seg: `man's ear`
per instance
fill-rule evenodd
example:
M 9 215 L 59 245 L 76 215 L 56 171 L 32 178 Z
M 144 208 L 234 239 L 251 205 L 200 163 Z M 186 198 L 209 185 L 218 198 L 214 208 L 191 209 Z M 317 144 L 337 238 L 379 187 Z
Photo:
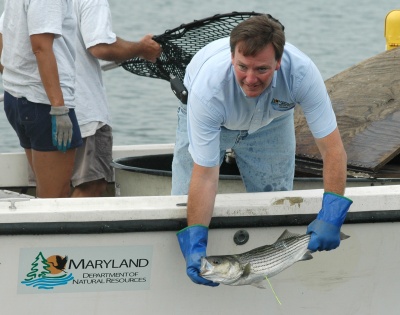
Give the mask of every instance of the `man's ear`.
M 280 58 L 277 62 L 276 68 L 275 69 L 276 71 L 280 69 L 281 64 L 281 60 Z

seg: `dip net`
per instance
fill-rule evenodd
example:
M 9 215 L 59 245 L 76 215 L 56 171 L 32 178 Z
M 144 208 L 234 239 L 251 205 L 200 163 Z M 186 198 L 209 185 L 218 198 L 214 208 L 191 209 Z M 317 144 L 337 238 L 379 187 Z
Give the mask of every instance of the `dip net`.
M 196 52 L 209 43 L 215 40 L 229 36 L 232 29 L 241 22 L 255 15 L 260 15 L 263 13 L 249 12 L 234 12 L 225 14 L 219 14 L 200 20 L 196 20 L 187 24 L 183 24 L 178 27 L 171 30 L 167 30 L 164 34 L 154 36 L 153 39 L 157 42 L 162 45 L 163 52 L 156 62 L 152 63 L 140 58 L 133 58 L 120 64 L 126 70 L 134 74 L 151 78 L 157 78 L 169 81 L 173 78 L 178 78 L 183 82 L 186 67 Z M 271 16 L 267 14 L 268 17 L 279 22 Z

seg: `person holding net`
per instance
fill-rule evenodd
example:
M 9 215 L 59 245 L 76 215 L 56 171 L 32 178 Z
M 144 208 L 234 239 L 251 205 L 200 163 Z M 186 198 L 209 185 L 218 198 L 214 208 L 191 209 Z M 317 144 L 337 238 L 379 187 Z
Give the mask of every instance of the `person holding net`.
M 154 63 L 161 53 L 161 46 L 153 40 L 151 34 L 146 35 L 139 42 L 127 41 L 117 36 L 112 30 L 110 7 L 107 0 L 73 0 L 78 26 L 77 32 L 76 85 L 75 99 L 77 116 L 83 140 L 83 144 L 77 151 L 75 164 L 71 182 L 74 188 L 71 197 L 99 197 L 106 191 L 107 183 L 113 181 L 113 170 L 111 165 L 112 157 L 112 132 L 110 114 L 105 89 L 102 78 L 101 68 L 98 59 L 109 61 L 121 62 L 134 57 L 139 57 Z
M 301 106 L 323 159 L 324 194 L 322 200 L 322 207 L 317 217 L 309 226 L 307 232 L 311 234 L 309 246 L 310 251 L 335 249 L 340 244 L 340 230 L 352 201 L 344 197 L 347 168 L 347 158 L 337 125 L 336 118 L 323 80 L 317 68 L 310 58 L 294 46 L 285 42 L 284 27 L 275 19 L 267 15 L 259 15 L 242 22 L 232 30 L 230 37 L 217 40 L 205 46 L 193 57 L 186 69 L 184 84 L 188 92 L 187 105 L 182 103 L 178 112 L 178 122 L 172 169 L 172 195 L 188 195 L 187 212 L 187 227 L 177 233 L 178 241 L 186 263 L 187 274 L 194 283 L 212 286 L 218 285 L 199 276 L 200 260 L 206 253 L 209 226 L 213 212 L 219 177 L 219 168 L 227 149 L 232 149 L 247 192 L 262 192 L 292 190 L 295 165 L 295 151 L 294 108 L 297 103 Z

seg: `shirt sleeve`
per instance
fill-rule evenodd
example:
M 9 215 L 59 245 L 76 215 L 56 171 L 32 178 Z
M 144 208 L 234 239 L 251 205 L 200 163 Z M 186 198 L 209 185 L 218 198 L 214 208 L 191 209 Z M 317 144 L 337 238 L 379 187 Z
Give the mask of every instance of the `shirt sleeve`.
M 112 30 L 112 21 L 110 9 L 107 0 L 98 0 L 96 1 L 86 1 L 86 5 L 81 7 L 79 11 L 78 21 L 80 29 L 86 48 L 89 48 L 98 44 L 113 44 L 116 40 L 116 34 Z
M 0 17 L 0 34 L 4 33 L 3 32 L 3 26 L 4 16 L 4 12 L 3 12 Z
M 322 138 L 328 135 L 335 130 L 337 126 L 336 117 L 332 107 L 331 101 L 326 88 L 325 84 L 321 75 L 315 64 L 310 60 L 309 68 L 302 79 L 298 84 L 297 88 L 296 99 L 297 103 L 301 106 L 310 129 L 315 138 Z
M 35 1 L 31 1 L 27 9 L 27 18 L 28 30 L 29 36 L 39 34 L 49 33 L 54 34 L 58 36 L 62 35 L 63 15 L 63 11 L 65 8 L 62 0 L 37 0 Z

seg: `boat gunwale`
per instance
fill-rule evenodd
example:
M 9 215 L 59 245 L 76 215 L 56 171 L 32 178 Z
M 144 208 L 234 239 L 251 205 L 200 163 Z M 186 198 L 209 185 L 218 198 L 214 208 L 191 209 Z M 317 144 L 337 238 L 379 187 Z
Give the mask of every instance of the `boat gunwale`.
M 143 232 L 178 231 L 186 227 L 186 218 L 180 219 L 166 219 L 107 221 L 73 222 L 31 222 L 9 223 L 0 223 L 0 235 L 36 235 L 59 234 L 94 234 L 117 233 L 134 233 Z M 315 214 L 308 214 L 298 215 L 295 214 L 291 215 L 258 216 L 228 217 L 213 217 L 210 224 L 210 229 L 222 229 L 235 228 L 239 229 L 254 228 L 262 228 L 282 226 L 299 226 L 308 225 L 315 218 Z M 400 222 L 400 210 L 385 211 L 377 210 L 363 212 L 349 213 L 345 221 L 345 225 L 348 224 L 366 224 Z
M 186 226 L 186 206 L 187 196 L 151 196 L 149 197 L 120 197 L 86 198 L 30 199 L 13 198 L 0 203 L 0 234 L 19 233 L 41 234 L 46 233 L 104 233 L 127 232 L 140 232 L 160 230 L 178 230 Z M 311 222 L 320 209 L 322 189 L 315 190 L 289 191 L 262 193 L 249 193 L 221 194 L 217 195 L 214 212 L 210 228 L 228 228 L 263 227 L 283 225 L 304 225 Z M 347 189 L 346 194 L 354 203 L 347 216 L 346 223 L 400 222 L 400 204 L 398 200 L 400 193 L 400 186 L 351 187 Z

